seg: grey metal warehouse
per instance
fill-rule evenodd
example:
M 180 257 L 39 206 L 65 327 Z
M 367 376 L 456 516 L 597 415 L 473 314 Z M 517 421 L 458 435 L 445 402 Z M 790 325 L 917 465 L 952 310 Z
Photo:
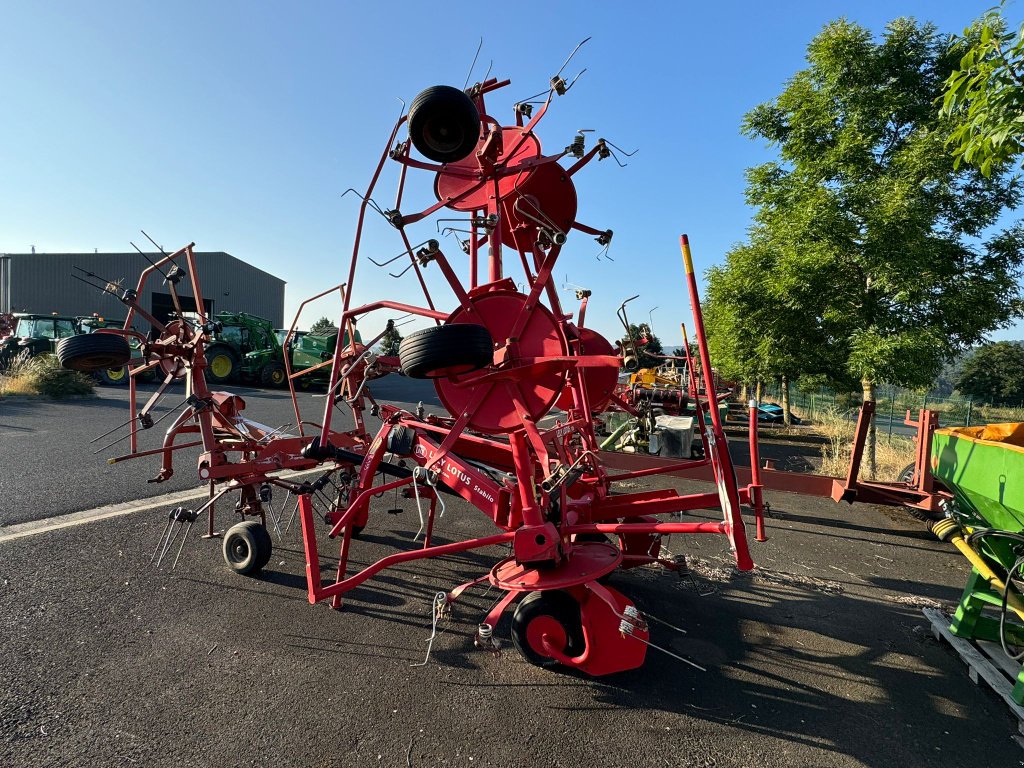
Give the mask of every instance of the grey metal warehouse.
M 63 315 L 90 315 L 94 313 L 113 319 L 125 317 L 126 309 L 117 298 L 79 282 L 72 274 L 83 275 L 75 267 L 91 272 L 106 282 L 117 282 L 124 288 L 135 288 L 140 274 L 149 264 L 144 256 L 138 253 L 93 253 L 0 254 L 0 312 L 57 313 Z M 224 252 L 195 252 L 201 287 L 208 314 L 222 311 L 243 312 L 270 319 L 276 327 L 283 327 L 285 281 Z M 149 279 L 139 300 L 141 306 L 163 320 L 172 309 L 171 298 L 159 274 Z M 179 295 L 191 298 L 192 292 L 187 279 L 178 284 Z M 194 309 L 194 301 L 186 300 L 184 309 Z M 139 323 L 138 330 L 148 330 L 148 323 Z M 161 254 L 150 254 L 155 261 Z

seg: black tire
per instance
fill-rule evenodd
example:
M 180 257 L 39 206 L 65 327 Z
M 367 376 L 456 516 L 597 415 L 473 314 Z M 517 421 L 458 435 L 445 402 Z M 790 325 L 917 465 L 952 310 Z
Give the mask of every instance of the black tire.
M 519 603 L 512 618 L 511 635 L 513 644 L 526 660 L 533 664 L 545 668 L 557 667 L 560 663 L 531 646 L 528 637 L 528 628 L 531 622 L 541 617 L 550 617 L 560 624 L 566 636 L 566 642 L 562 652 L 570 656 L 578 656 L 585 648 L 579 604 L 569 593 L 558 589 L 531 593 Z
M 465 373 L 480 369 L 491 363 L 493 359 L 493 342 L 487 329 L 480 325 L 456 323 L 448 325 L 434 326 L 412 333 L 400 342 L 399 355 L 402 371 L 411 378 L 430 379 Z
M 287 382 L 287 373 L 283 364 L 276 362 L 269 362 L 260 370 L 260 382 L 264 387 L 277 388 L 284 386 Z
M 68 369 L 91 373 L 124 365 L 131 359 L 132 353 L 129 343 L 123 336 L 106 333 L 95 333 L 68 337 L 60 340 L 56 348 L 56 355 L 61 366 Z
M 903 483 L 913 483 L 916 466 L 916 463 L 911 463 L 904 468 L 898 475 L 897 481 Z
M 106 368 L 99 370 L 95 375 L 99 378 L 100 383 L 109 386 L 123 386 L 128 384 L 130 376 L 127 365 L 118 367 Z
M 205 349 L 205 356 L 207 364 L 205 376 L 208 382 L 218 384 L 227 382 L 232 380 L 237 372 L 239 364 L 239 358 L 233 349 L 225 344 L 213 344 Z
M 457 162 L 468 156 L 475 148 L 480 138 L 481 124 L 479 113 L 474 102 L 465 92 L 450 86 L 441 85 L 428 88 L 417 95 L 411 105 L 408 122 L 409 135 L 415 148 L 425 157 L 436 162 L 445 163 Z
M 257 572 L 266 566 L 272 554 L 272 540 L 265 527 L 255 520 L 246 520 L 231 527 L 225 532 L 222 549 L 225 562 L 231 570 L 242 575 L 246 575 Z

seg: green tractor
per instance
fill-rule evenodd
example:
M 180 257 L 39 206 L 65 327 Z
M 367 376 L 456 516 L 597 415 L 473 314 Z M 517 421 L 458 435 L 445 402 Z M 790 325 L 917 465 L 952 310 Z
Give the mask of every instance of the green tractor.
M 220 384 L 239 378 L 253 378 L 264 384 L 264 376 L 273 379 L 273 366 L 265 366 L 255 369 L 246 362 L 250 353 L 278 346 L 274 332 L 273 325 L 269 320 L 245 313 L 221 312 L 210 318 L 221 325 L 204 351 L 207 362 L 206 377 L 209 383 Z M 281 372 L 277 378 L 279 387 L 285 380 L 283 363 L 281 363 Z
M 53 354 L 57 343 L 62 338 L 78 335 L 77 318 L 65 316 L 21 313 L 14 315 L 13 333 L 0 341 L 0 367 L 7 367 L 16 359 L 22 357 L 33 357 L 43 354 Z
M 255 380 L 267 387 L 280 387 L 286 384 L 287 376 L 284 360 L 284 346 L 288 331 L 284 329 L 277 329 L 271 335 L 271 342 L 267 347 L 249 352 L 244 358 L 241 369 L 243 377 Z M 336 331 L 325 334 L 318 334 L 296 331 L 290 342 L 290 362 L 293 373 L 319 365 L 333 357 L 338 336 Z M 313 383 L 324 383 L 329 379 L 330 368 L 325 366 L 314 373 L 296 380 L 299 387 L 306 387 Z M 357 330 L 356 342 L 361 344 L 361 338 Z M 346 332 L 343 343 L 348 345 L 348 336 Z
M 7 367 L 17 359 L 55 353 L 57 344 L 62 339 L 89 333 L 99 328 L 122 327 L 123 321 L 107 320 L 96 315 L 83 317 L 22 313 L 13 315 L 13 333 L 0 340 L 0 368 Z M 110 385 L 122 385 L 128 382 L 128 371 L 126 365 L 116 368 L 99 370 L 95 375 L 100 383 Z

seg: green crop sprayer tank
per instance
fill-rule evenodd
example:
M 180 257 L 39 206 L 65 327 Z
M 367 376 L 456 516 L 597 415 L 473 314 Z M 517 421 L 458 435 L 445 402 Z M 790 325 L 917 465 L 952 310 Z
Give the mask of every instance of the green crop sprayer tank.
M 932 443 L 932 473 L 953 495 L 953 503 L 947 506 L 948 517 L 932 527 L 939 537 L 953 542 L 972 563 L 972 570 L 951 626 L 954 634 L 970 639 L 1000 642 L 1007 654 L 1018 661 L 1024 659 L 1024 652 L 1010 646 L 1024 647 L 1024 603 L 1020 596 L 1024 577 L 1024 422 L 936 430 Z M 1016 702 L 1024 705 L 1024 673 L 1022 669 L 1011 694 Z M 995 611 L 984 612 L 986 605 Z

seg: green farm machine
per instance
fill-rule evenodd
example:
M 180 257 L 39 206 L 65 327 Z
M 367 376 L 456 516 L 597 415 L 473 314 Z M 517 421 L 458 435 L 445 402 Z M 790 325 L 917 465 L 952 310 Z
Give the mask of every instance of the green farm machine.
M 287 376 L 284 358 L 284 346 L 288 331 L 274 329 L 270 321 L 247 313 L 219 312 L 214 319 L 220 326 L 206 352 L 208 364 L 206 378 L 215 383 L 225 382 L 236 378 L 257 383 L 266 387 L 282 387 L 286 385 Z M 293 371 L 299 371 L 318 366 L 332 359 L 337 341 L 337 332 L 322 334 L 295 332 L 289 345 L 290 360 Z M 321 379 L 325 381 L 329 375 L 329 367 L 324 367 L 318 380 L 316 373 L 298 380 L 304 385 Z

